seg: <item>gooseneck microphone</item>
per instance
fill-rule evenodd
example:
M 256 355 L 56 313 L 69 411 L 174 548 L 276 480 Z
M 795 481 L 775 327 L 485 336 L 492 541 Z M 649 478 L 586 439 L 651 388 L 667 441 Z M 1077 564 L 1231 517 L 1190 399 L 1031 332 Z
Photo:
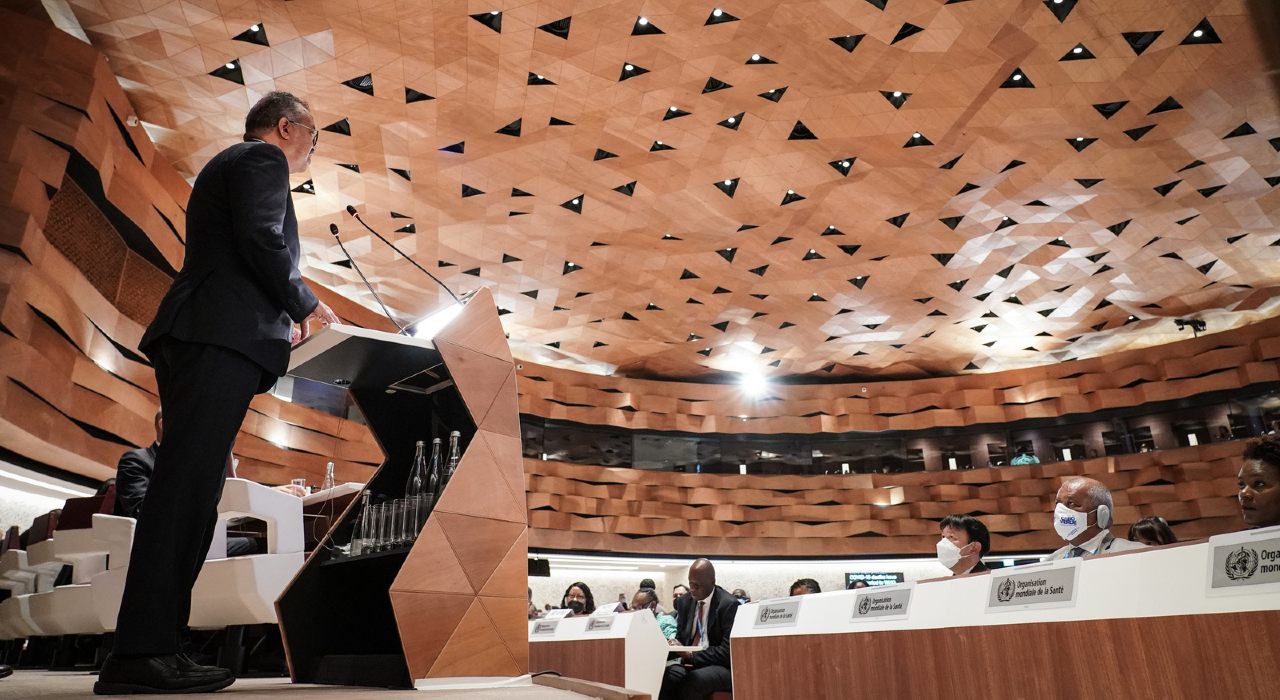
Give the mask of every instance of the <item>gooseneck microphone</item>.
M 330 223 L 329 228 L 330 232 L 337 242 L 343 254 L 350 263 L 366 287 L 371 293 L 382 309 L 385 315 L 402 334 L 406 328 L 396 320 L 378 294 L 362 272 L 352 257 L 346 249 L 339 235 L 339 229 L 335 223 Z
M 384 237 L 364 222 L 357 210 L 353 205 L 346 205 L 346 211 L 356 219 L 360 224 L 377 238 L 383 242 L 411 264 L 430 278 L 438 285 L 445 290 L 454 301 L 461 305 L 461 300 L 440 280 L 397 247 L 396 245 Z

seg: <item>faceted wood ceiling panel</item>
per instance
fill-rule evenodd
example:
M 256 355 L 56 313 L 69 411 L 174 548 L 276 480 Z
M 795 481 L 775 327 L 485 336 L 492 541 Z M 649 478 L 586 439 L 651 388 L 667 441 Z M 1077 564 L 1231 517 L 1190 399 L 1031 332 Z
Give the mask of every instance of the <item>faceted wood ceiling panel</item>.
M 430 280 L 342 213 L 349 204 L 416 261 L 460 291 L 492 286 L 517 357 L 565 367 L 635 376 L 688 377 L 755 368 L 774 374 L 924 376 L 1031 366 L 1175 339 L 1174 318 L 1204 317 L 1213 331 L 1275 315 L 1280 252 L 1280 115 L 1245 0 L 848 0 L 841 2 L 726 1 L 718 11 L 711 2 L 156 2 L 70 0 L 92 43 L 103 49 L 160 149 L 188 176 L 239 135 L 246 107 L 267 90 L 286 89 L 308 97 L 323 132 L 316 160 L 295 191 L 310 277 L 372 306 L 327 230 L 339 222 L 349 249 L 400 316 L 417 318 L 443 302 Z

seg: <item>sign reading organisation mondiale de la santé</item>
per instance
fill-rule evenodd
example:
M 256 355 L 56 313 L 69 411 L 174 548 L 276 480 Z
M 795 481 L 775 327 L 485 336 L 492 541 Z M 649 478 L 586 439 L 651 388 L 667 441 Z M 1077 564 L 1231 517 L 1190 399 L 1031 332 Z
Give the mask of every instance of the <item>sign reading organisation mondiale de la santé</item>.
M 1208 595 L 1259 593 L 1280 591 L 1280 527 L 1271 527 L 1216 536 L 1209 539 L 1209 558 Z
M 1080 559 L 1070 559 L 1014 568 L 1008 574 L 992 573 L 987 606 L 987 612 L 996 612 L 1068 607 L 1075 606 Z

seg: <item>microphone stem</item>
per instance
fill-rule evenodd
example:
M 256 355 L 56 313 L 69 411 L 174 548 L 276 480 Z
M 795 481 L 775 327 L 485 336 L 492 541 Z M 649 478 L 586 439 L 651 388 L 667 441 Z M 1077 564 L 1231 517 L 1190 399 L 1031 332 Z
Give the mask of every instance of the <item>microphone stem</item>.
M 353 268 L 359 276 L 366 287 L 370 291 L 388 319 L 395 325 L 400 333 L 404 333 L 405 327 L 398 322 L 364 275 L 358 265 L 347 251 L 336 231 L 333 235 L 344 255 L 351 263 Z
M 364 222 L 359 213 L 352 212 L 353 217 L 365 228 L 376 237 L 394 250 L 411 264 L 429 277 L 449 294 L 453 301 L 461 305 L 461 300 L 444 283 L 401 250 L 393 243 L 384 237 Z

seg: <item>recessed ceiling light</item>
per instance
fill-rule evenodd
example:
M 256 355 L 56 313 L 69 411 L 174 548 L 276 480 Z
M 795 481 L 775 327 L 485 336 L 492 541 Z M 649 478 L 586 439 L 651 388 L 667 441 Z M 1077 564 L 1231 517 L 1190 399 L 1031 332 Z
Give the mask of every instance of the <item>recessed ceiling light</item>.
M 543 80 L 544 78 L 544 76 L 540 74 L 537 74 L 536 77 L 539 80 Z
M 1015 81 L 1021 81 L 1023 77 L 1021 73 L 1015 73 L 1011 78 Z
M 1075 54 L 1079 54 L 1083 53 L 1083 48 L 1078 46 L 1073 48 L 1072 53 Z
M 900 97 L 904 94 L 900 91 L 895 91 L 891 94 L 896 98 Z
M 575 267 L 575 263 L 571 262 L 567 262 L 567 266 L 571 267 Z M 575 200 L 575 204 L 576 202 L 578 200 Z
M 1053 0 L 1054 4 L 1062 4 L 1063 0 Z
M 235 68 L 235 64 L 231 62 L 229 62 L 225 64 L 225 68 L 229 70 L 233 70 Z
M 792 195 L 795 194 L 795 191 L 789 189 L 787 192 L 788 195 Z
M 732 184 L 732 180 L 728 179 L 727 179 L 723 181 L 724 186 L 728 186 Z
M 735 117 L 730 116 L 726 121 L 731 124 L 735 123 L 736 121 L 736 117 Z
M 827 229 L 834 229 L 836 228 L 835 225 L 828 225 Z
M 664 144 L 663 143 L 661 140 L 657 140 L 656 142 L 655 140 L 656 145 L 660 146 Z
M 1197 29 L 1193 31 L 1192 36 L 1196 38 L 1201 38 L 1204 34 L 1203 30 Z
M 757 53 L 753 53 L 751 56 L 751 60 L 756 61 L 760 60 L 761 56 L 761 55 Z
M 719 17 L 723 15 L 723 11 L 719 8 L 715 8 L 712 13 L 714 17 Z
M 580 202 L 581 201 L 577 198 L 576 198 L 571 202 L 575 205 L 578 205 Z M 569 264 L 572 265 L 572 263 Z
M 1079 136 L 1075 138 L 1075 141 L 1080 142 L 1081 142 L 1085 139 L 1084 138 Z
M 260 28 L 258 24 L 255 24 L 250 26 L 250 31 L 255 32 L 259 32 Z
M 642 26 L 644 26 L 648 24 L 649 20 L 645 17 L 642 16 L 638 18 L 637 23 Z
M 627 71 L 633 71 L 635 67 L 631 64 L 625 64 L 624 66 L 624 70 Z
M 669 107 L 669 111 L 675 112 L 673 111 L 678 111 L 678 108 L 674 105 Z
M 771 89 L 767 91 L 767 94 L 773 94 L 775 91 L 775 89 Z
M 914 132 L 913 131 L 912 138 L 917 139 L 921 138 L 921 133 L 919 132 Z
M 849 161 L 845 160 L 846 161 L 841 161 L 841 166 L 846 168 L 850 166 L 850 165 Z
M 812 254 L 816 252 L 816 250 L 811 248 L 808 252 L 811 254 Z
M 492 10 L 490 13 L 490 14 L 495 16 L 500 14 L 500 11 L 498 10 Z

